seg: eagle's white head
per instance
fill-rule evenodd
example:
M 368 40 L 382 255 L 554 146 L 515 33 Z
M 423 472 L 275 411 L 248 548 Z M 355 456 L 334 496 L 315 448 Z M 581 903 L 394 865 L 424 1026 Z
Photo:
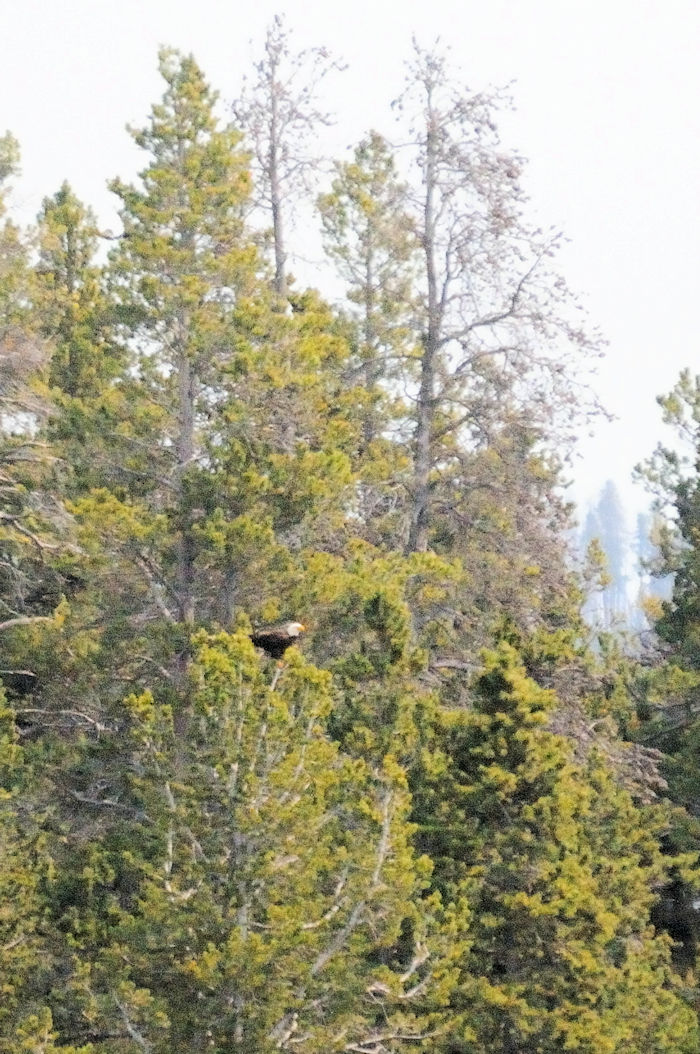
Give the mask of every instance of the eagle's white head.
M 298 622 L 288 622 L 285 627 L 287 634 L 291 637 L 298 637 L 300 633 L 304 632 L 306 627 L 302 624 Z

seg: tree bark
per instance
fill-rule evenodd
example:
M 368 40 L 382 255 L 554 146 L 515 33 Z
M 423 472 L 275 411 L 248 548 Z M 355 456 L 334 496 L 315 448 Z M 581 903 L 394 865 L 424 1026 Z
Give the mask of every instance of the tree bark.
M 179 398 L 178 431 L 176 443 L 176 464 L 177 491 L 181 522 L 177 544 L 177 571 L 178 579 L 177 590 L 180 621 L 189 626 L 193 625 L 195 616 L 194 587 L 194 571 L 195 551 L 190 512 L 187 506 L 184 484 L 184 477 L 194 458 L 194 429 L 196 378 L 186 348 L 180 351 L 178 370 L 178 390 Z
M 274 289 L 280 298 L 287 299 L 286 255 L 284 243 L 283 213 L 278 153 L 279 149 L 279 101 L 274 76 L 271 81 L 271 99 L 270 147 L 268 156 L 271 209 L 272 214 L 275 267 Z
M 425 552 L 428 547 L 430 512 L 430 475 L 432 464 L 432 446 L 435 409 L 435 369 L 441 330 L 441 310 L 439 301 L 435 260 L 435 213 L 437 128 L 429 104 L 428 109 L 429 119 L 426 141 L 424 219 L 422 242 L 425 260 L 427 293 L 427 326 L 423 336 L 423 350 L 420 367 L 420 381 L 416 412 L 410 529 L 406 548 L 407 552 Z

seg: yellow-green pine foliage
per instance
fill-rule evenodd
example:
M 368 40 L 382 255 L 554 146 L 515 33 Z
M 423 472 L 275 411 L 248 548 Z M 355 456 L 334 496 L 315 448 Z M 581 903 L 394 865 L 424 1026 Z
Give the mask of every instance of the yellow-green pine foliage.
M 45 1003 L 46 983 L 50 962 L 48 957 L 42 891 L 50 877 L 49 859 L 37 830 L 28 799 L 32 792 L 32 773 L 27 764 L 16 733 L 13 713 L 0 692 L 0 1049 L 8 1054 L 34 1050 L 53 1050 L 53 1030 L 51 1016 Z
M 556 698 L 526 677 L 512 648 L 505 644 L 485 658 L 485 670 L 476 685 L 472 710 L 443 713 L 434 750 L 426 753 L 424 768 L 415 785 L 415 815 L 421 827 L 419 844 L 434 860 L 436 884 L 446 901 L 470 906 L 462 927 L 470 949 L 461 962 L 461 976 L 452 996 L 454 1040 L 449 1051 L 575 1051 L 595 1052 L 694 1051 L 700 1049 L 695 1015 L 683 1000 L 680 980 L 672 973 L 668 939 L 655 936 L 649 915 L 654 898 L 652 887 L 663 881 L 658 824 L 634 806 L 626 791 L 620 790 L 602 762 L 592 757 L 587 767 L 573 762 L 571 746 L 545 728 Z
M 214 112 L 216 98 L 193 59 L 164 50 L 159 67 L 167 85 L 162 103 L 154 107 L 149 127 L 133 134 L 149 158 L 138 185 L 112 184 L 122 201 L 123 236 L 111 259 L 110 282 L 117 301 L 118 329 L 136 351 L 134 363 L 116 387 L 122 395 L 121 418 L 112 424 L 113 451 L 104 489 L 84 498 L 75 512 L 113 555 L 112 589 L 118 597 L 138 595 L 150 618 L 227 625 L 241 608 L 264 620 L 285 614 L 292 574 L 289 554 L 309 545 L 336 545 L 349 530 L 346 513 L 355 497 L 352 461 L 361 433 L 354 392 L 342 379 L 348 348 L 330 310 L 312 294 L 293 294 L 291 315 L 279 312 L 246 220 L 251 190 L 247 159 L 237 130 L 219 125 Z
M 329 549 L 339 552 L 362 525 L 348 515 L 355 502 L 356 472 L 353 466 L 360 429 L 354 403 L 354 389 L 345 384 L 342 371 L 349 352 L 330 311 L 313 293 L 294 296 L 292 316 L 266 310 L 264 301 L 256 314 L 246 308 L 236 313 L 235 340 L 221 378 L 222 398 L 217 421 L 206 439 L 208 462 L 211 470 L 201 492 L 205 516 L 195 529 L 202 550 L 199 564 L 208 579 L 207 589 L 221 601 L 213 616 L 228 625 L 234 610 L 244 609 L 257 619 L 273 620 L 290 612 L 291 592 L 301 579 L 304 552 Z
M 380 444 L 389 422 L 401 414 L 402 409 L 390 382 L 407 374 L 406 361 L 411 355 L 412 336 L 410 323 L 414 297 L 413 285 L 417 273 L 416 256 L 419 248 L 406 207 L 407 188 L 399 181 L 396 163 L 388 143 L 376 132 L 371 132 L 355 149 L 353 161 L 337 163 L 331 189 L 319 198 L 318 207 L 322 222 L 325 248 L 346 286 L 353 352 L 352 366 L 362 380 L 363 439 L 366 445 Z
M 662 408 L 664 423 L 672 427 L 677 440 L 672 448 L 658 447 L 653 456 L 643 468 L 644 476 L 659 499 L 659 505 L 671 514 L 668 524 L 660 530 L 659 544 L 660 554 L 658 573 L 674 574 L 672 599 L 664 604 L 662 614 L 655 624 L 658 634 L 673 647 L 675 663 L 688 670 L 700 670 L 700 546 L 698 542 L 700 527 L 700 482 L 698 478 L 698 458 L 700 450 L 700 376 L 684 370 L 672 392 L 658 400 Z
M 128 410 L 114 428 L 114 460 L 106 484 L 125 507 L 125 518 L 133 514 L 143 523 L 139 543 L 119 546 L 126 590 L 144 573 L 150 584 L 150 605 L 171 621 L 192 623 L 196 610 L 195 566 L 197 549 L 195 526 L 201 505 L 197 484 L 203 457 L 202 429 L 217 406 L 221 366 L 229 358 L 234 329 L 233 314 L 255 287 L 256 250 L 244 236 L 243 221 L 251 184 L 238 132 L 220 127 L 214 112 L 216 99 L 193 58 L 163 48 L 160 55 L 160 71 L 166 86 L 162 102 L 154 106 L 148 126 L 131 134 L 148 158 L 137 186 L 114 180 L 112 188 L 121 200 L 122 235 L 111 259 L 110 276 L 120 331 L 134 350 L 134 362 L 120 384 Z M 80 514 L 98 522 L 100 512 L 85 505 Z
M 0 631 L 3 635 L 2 675 L 9 691 L 11 670 L 26 670 L 21 648 L 17 648 L 17 628 L 50 618 L 60 601 L 65 585 L 64 562 L 70 550 L 71 530 L 59 496 L 55 491 L 56 457 L 40 433 L 49 413 L 44 381 L 47 353 L 31 303 L 31 272 L 28 262 L 30 238 L 5 216 L 8 206 L 9 180 L 19 167 L 19 147 L 10 134 L 0 137 L 0 401 L 0 490 L 2 505 L 0 520 Z
M 95 216 L 76 196 L 68 183 L 64 182 L 56 194 L 44 199 L 38 219 L 38 258 L 34 271 L 33 308 L 41 322 L 42 334 L 54 344 L 48 379 L 56 397 L 64 397 L 68 414 L 71 399 L 96 397 L 118 372 L 124 355 L 115 345 L 111 333 L 112 318 L 100 268 L 95 262 L 99 233 Z
M 508 374 L 510 324 L 483 343 L 469 311 L 439 330 L 424 311 L 416 324 L 411 289 L 415 239 L 403 208 L 406 196 L 385 143 L 371 135 L 321 203 L 327 235 L 349 286 L 350 309 L 336 314 L 314 293 L 285 288 L 284 312 L 246 222 L 253 191 L 241 137 L 216 118 L 216 98 L 193 59 L 165 49 L 159 59 L 165 94 L 134 139 L 147 158 L 136 185 L 115 182 L 124 227 L 103 275 L 94 263 L 94 221 L 66 187 L 44 204 L 33 284 L 6 228 L 0 303 L 13 305 L 12 334 L 39 327 L 55 346 L 47 378 L 58 404 L 48 430 L 56 507 L 70 493 L 62 546 L 42 534 L 44 466 L 29 467 L 29 436 L 3 436 L 22 468 L 6 457 L 1 600 L 13 633 L 3 639 L 19 725 L 34 766 L 3 798 L 8 923 L 23 939 L 7 934 L 9 1051 L 89 1048 L 95 1054 L 264 1051 L 477 1054 L 531 1051 L 697 1051 L 696 1025 L 669 964 L 669 944 L 649 927 L 653 894 L 669 877 L 658 850 L 663 831 L 657 816 L 639 812 L 593 753 L 586 760 L 547 728 L 559 701 L 525 676 L 512 647 L 491 654 L 475 688 L 468 675 L 495 630 L 521 649 L 528 672 L 551 684 L 581 660 L 578 626 L 558 536 L 566 511 L 552 499 L 557 463 L 543 453 L 550 405 L 546 383 L 531 421 L 528 367 Z M 280 670 L 254 652 L 248 636 L 252 622 L 289 617 L 309 623 L 301 651 L 290 649 Z M 425 472 L 414 476 L 416 367 L 422 362 L 430 322 L 438 373 L 424 393 L 430 428 Z M 486 305 L 502 306 L 500 237 L 500 219 L 489 211 L 491 262 L 477 275 Z M 54 873 L 24 869 L 31 817 L 42 826 Z M 465 183 L 445 160 L 443 190 L 463 218 Z M 6 381 L 38 423 L 45 416 L 21 372 Z M 451 372 L 455 322 L 466 325 L 463 370 Z M 517 345 L 537 374 L 534 333 Z M 14 165 L 13 143 L 3 139 L 0 176 Z M 421 535 L 407 547 L 409 522 L 417 510 Z M 467 239 L 462 271 L 481 248 Z M 409 399 L 394 398 L 399 375 Z
M 19 171 L 20 153 L 18 141 L 7 131 L 0 139 L 0 340 L 4 348 L 18 340 L 21 332 L 28 326 L 26 294 L 28 275 L 28 248 L 26 240 L 17 225 L 7 217 L 9 195 L 11 187 L 10 181 Z
M 73 972 L 62 999 L 67 1043 L 85 1035 L 85 1018 L 95 1035 L 136 1030 L 154 1052 L 204 1049 L 273 1052 L 298 1041 L 308 1052 L 344 1051 L 349 1045 L 392 1048 L 391 1035 L 431 1033 L 444 990 L 447 967 L 434 920 L 438 902 L 423 897 L 431 865 L 412 850 L 405 773 L 389 754 L 376 766 L 345 756 L 327 734 L 331 678 L 293 651 L 273 691 L 244 632 L 199 636 L 191 669 L 193 704 L 187 727 L 175 729 L 172 711 L 145 692 L 127 699 L 130 747 L 120 805 L 122 816 L 99 846 L 82 848 L 84 866 L 74 871 L 68 909 L 61 922 L 75 951 Z
M 697 709 L 698 686 L 700 682 L 700 496 L 700 376 L 685 369 L 669 394 L 658 398 L 664 421 L 674 432 L 674 443 L 667 447 L 660 445 L 638 471 L 654 495 L 658 515 L 652 539 L 656 552 L 652 571 L 661 576 L 673 576 L 671 596 L 650 606 L 649 613 L 662 646 L 654 656 L 655 664 L 638 670 L 634 683 L 640 720 L 635 734 L 646 743 L 661 749 L 667 755 L 661 768 L 668 781 L 668 795 L 686 811 L 674 813 L 672 828 L 666 840 L 669 849 L 700 850 L 698 758 L 699 723 Z M 664 891 L 660 921 L 680 943 L 674 952 L 682 968 L 696 963 L 700 925 L 696 908 L 698 876 L 677 871 Z

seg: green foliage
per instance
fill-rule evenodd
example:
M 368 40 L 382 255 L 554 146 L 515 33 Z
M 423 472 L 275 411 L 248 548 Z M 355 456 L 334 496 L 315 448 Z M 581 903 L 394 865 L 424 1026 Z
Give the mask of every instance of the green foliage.
M 60 898 L 74 907 L 60 916 L 76 953 L 74 973 L 60 1011 L 70 1030 L 87 1016 L 93 1031 L 137 1030 L 155 1050 L 225 1048 L 233 1039 L 241 1050 L 273 1052 L 284 1034 L 304 1036 L 308 1050 L 335 1050 L 339 1033 L 358 1042 L 370 1032 L 379 1006 L 384 1017 L 415 1029 L 413 1000 L 405 994 L 421 977 L 422 961 L 409 971 L 412 949 L 422 944 L 429 918 L 416 910 L 430 867 L 411 848 L 405 775 L 390 755 L 376 769 L 342 754 L 324 731 L 330 707 L 330 677 L 293 653 L 276 690 L 269 689 L 246 634 L 198 636 L 192 668 L 193 704 L 188 726 L 175 729 L 171 710 L 146 693 L 126 699 L 130 742 L 125 810 L 131 819 L 119 822 L 100 847 L 77 848 L 85 863 Z
M 641 1051 L 698 1049 L 697 1027 L 674 982 L 666 940 L 655 937 L 648 917 L 653 898 L 650 886 L 663 874 L 656 831 L 641 817 L 626 793 L 617 788 L 603 762 L 592 757 L 586 769 L 574 763 L 565 741 L 546 730 L 547 715 L 557 703 L 555 697 L 526 678 L 512 649 L 505 645 L 486 658 L 485 670 L 476 685 L 473 711 L 445 713 L 437 725 L 435 742 L 415 783 L 416 814 L 421 828 L 419 843 L 435 862 L 435 881 L 444 898 L 469 904 L 470 916 L 463 924 L 470 943 L 453 996 L 455 1042 L 480 1051 L 522 1050 Z M 634 1005 L 645 1008 L 642 1015 L 631 1013 Z
M 28 246 L 17 225 L 5 217 L 7 212 L 9 191 L 8 180 L 19 171 L 20 152 L 18 141 L 7 131 L 0 139 L 0 234 L 0 341 L 3 347 L 19 339 L 20 334 L 27 324 L 26 302 L 24 298 L 27 290 L 28 272 Z
M 68 184 L 64 183 L 54 197 L 44 199 L 39 219 L 39 257 L 35 272 L 34 306 L 42 322 L 43 334 L 55 342 L 48 382 L 63 394 L 66 415 L 70 407 L 69 399 L 95 397 L 119 371 L 123 354 L 113 343 L 109 303 L 103 288 L 100 270 L 94 263 L 97 247 L 98 231 L 93 213 L 78 200 Z
M 685 369 L 670 394 L 658 398 L 664 421 L 676 432 L 672 446 L 658 446 L 652 457 L 636 471 L 656 497 L 651 571 L 659 577 L 673 576 L 671 598 L 662 601 L 655 597 L 647 606 L 647 615 L 657 632 L 656 653 L 630 679 L 637 702 L 637 737 L 666 753 L 661 770 L 668 782 L 668 797 L 683 809 L 675 809 L 664 843 L 667 852 L 700 852 L 700 829 L 696 818 L 700 793 L 697 777 L 698 720 L 696 702 L 700 666 L 698 588 L 700 584 L 700 562 L 698 558 L 698 529 L 700 509 L 698 482 L 698 452 L 700 448 L 700 379 Z M 664 888 L 658 909 L 658 921 L 675 939 L 674 956 L 679 968 L 684 971 L 695 965 L 699 932 L 696 908 L 698 877 L 694 870 L 677 868 Z
M 418 245 L 406 207 L 406 187 L 399 182 L 394 158 L 388 145 L 378 133 L 373 132 L 356 147 L 353 161 L 337 165 L 331 190 L 319 198 L 318 207 L 322 222 L 326 250 L 346 284 L 352 322 L 353 366 L 363 379 L 364 405 L 362 410 L 364 443 L 370 444 L 379 440 L 388 420 L 400 412 L 387 383 L 403 374 L 399 360 L 410 355 L 412 338 L 409 320 L 414 298 L 411 280 L 415 278 Z
M 45 979 L 48 966 L 46 940 L 42 932 L 44 910 L 42 888 L 50 876 L 50 867 L 45 845 L 23 801 L 32 783 L 33 774 L 28 767 L 15 730 L 14 715 L 2 696 L 0 700 L 0 993 L 0 1049 L 11 1054 L 26 1050 L 53 1050 L 51 1016 L 43 1001 Z
M 198 1051 L 425 1052 L 698 1051 L 696 1023 L 671 966 L 669 940 L 654 933 L 675 882 L 687 892 L 695 880 L 694 833 L 661 809 L 640 809 L 621 786 L 638 756 L 615 738 L 609 718 L 625 711 L 628 676 L 586 654 L 575 586 L 563 559 L 568 510 L 557 498 L 558 461 L 548 453 L 550 394 L 566 406 L 566 390 L 533 350 L 564 321 L 531 269 L 521 275 L 528 233 L 520 223 L 515 159 L 500 150 L 488 122 L 495 100 L 455 96 L 436 57 L 417 50 L 414 72 L 431 120 L 418 130 L 423 212 L 382 136 L 368 135 L 319 203 L 326 244 L 347 287 L 346 304 L 333 309 L 314 291 L 288 289 L 282 224 L 275 226 L 275 278 L 261 257 L 248 217 L 266 188 L 254 187 L 241 134 L 216 117 L 216 97 L 193 58 L 164 48 L 159 59 L 165 94 L 134 138 L 146 161 L 135 184 L 114 180 L 124 229 L 104 266 L 98 265 L 96 220 L 66 184 L 41 206 L 35 267 L 30 268 L 25 234 L 8 224 L 0 232 L 1 393 L 8 409 L 0 444 L 0 589 L 3 677 L 14 708 L 0 711 L 0 1050 L 122 1054 Z M 278 667 L 253 649 L 252 624 L 298 618 L 309 630 Z M 695 739 L 689 735 L 674 794 L 688 794 Z M 0 139 L 0 178 L 9 178 L 18 159 L 13 139 Z M 586 715 L 610 725 L 604 760 Z M 263 139 L 270 129 L 258 94 L 253 114 Z M 277 22 L 267 41 L 284 58 L 284 36 Z M 681 686 L 691 696 L 696 669 L 686 661 Z M 684 602 L 690 625 L 695 582 L 690 574 Z M 694 977 L 676 957 L 692 1000 Z M 429 269 L 444 256 L 443 278 Z
M 72 538 L 71 527 L 53 478 L 57 455 L 41 434 L 49 412 L 44 383 L 46 349 L 40 337 L 41 327 L 31 308 L 32 274 L 29 265 L 29 238 L 7 219 L 0 227 L 0 463 L 0 630 L 5 634 L 2 676 L 9 691 L 27 672 L 20 649 L 15 649 L 16 629 L 52 617 L 67 586 L 66 578 L 71 562 Z M 19 157 L 18 145 L 9 133 L 0 139 L 0 222 L 5 211 L 7 187 L 1 184 L 15 172 Z
M 674 575 L 672 600 L 663 605 L 663 614 L 656 624 L 658 634 L 672 646 L 677 660 L 682 667 L 700 669 L 700 562 L 698 540 L 700 525 L 700 488 L 698 480 L 698 453 L 700 449 L 700 378 L 685 370 L 672 392 L 658 400 L 662 408 L 664 421 L 674 429 L 677 441 L 673 448 L 658 447 L 653 456 L 639 471 L 656 494 L 659 507 L 671 511 L 671 521 L 659 533 L 661 565 L 658 572 Z

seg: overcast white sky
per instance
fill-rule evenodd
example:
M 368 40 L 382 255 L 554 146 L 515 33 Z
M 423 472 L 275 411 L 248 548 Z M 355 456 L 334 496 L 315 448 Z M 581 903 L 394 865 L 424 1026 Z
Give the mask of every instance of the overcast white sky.
M 471 88 L 511 83 L 517 111 L 504 128 L 506 142 L 530 159 L 528 187 L 539 223 L 560 227 L 570 240 L 562 259 L 563 271 L 610 342 L 597 387 L 607 406 L 619 419 L 582 443 L 582 457 L 576 468 L 576 494 L 594 495 L 607 477 L 615 478 L 633 510 L 646 504 L 646 496 L 628 483 L 633 465 L 650 452 L 662 432 L 654 396 L 669 389 L 683 366 L 698 370 L 696 303 L 700 294 L 700 63 L 700 4 L 695 0 L 407 0 L 354 0 L 348 5 L 319 0 L 258 0 L 254 4 L 223 0 L 0 0 L 0 132 L 7 128 L 21 141 L 24 175 L 16 184 L 15 201 L 21 216 L 34 217 L 44 195 L 53 193 L 65 177 L 108 226 L 116 223 L 106 181 L 115 175 L 130 179 L 142 162 L 124 129 L 126 122 L 139 124 L 163 91 L 156 69 L 156 48 L 165 43 L 193 53 L 225 101 L 232 98 L 258 50 L 266 26 L 275 13 L 285 13 L 297 46 L 325 45 L 350 66 L 329 88 L 329 104 L 338 114 L 338 146 L 350 146 L 370 127 L 391 133 L 388 103 L 399 91 L 413 33 L 427 46 L 438 37 L 449 44 Z

